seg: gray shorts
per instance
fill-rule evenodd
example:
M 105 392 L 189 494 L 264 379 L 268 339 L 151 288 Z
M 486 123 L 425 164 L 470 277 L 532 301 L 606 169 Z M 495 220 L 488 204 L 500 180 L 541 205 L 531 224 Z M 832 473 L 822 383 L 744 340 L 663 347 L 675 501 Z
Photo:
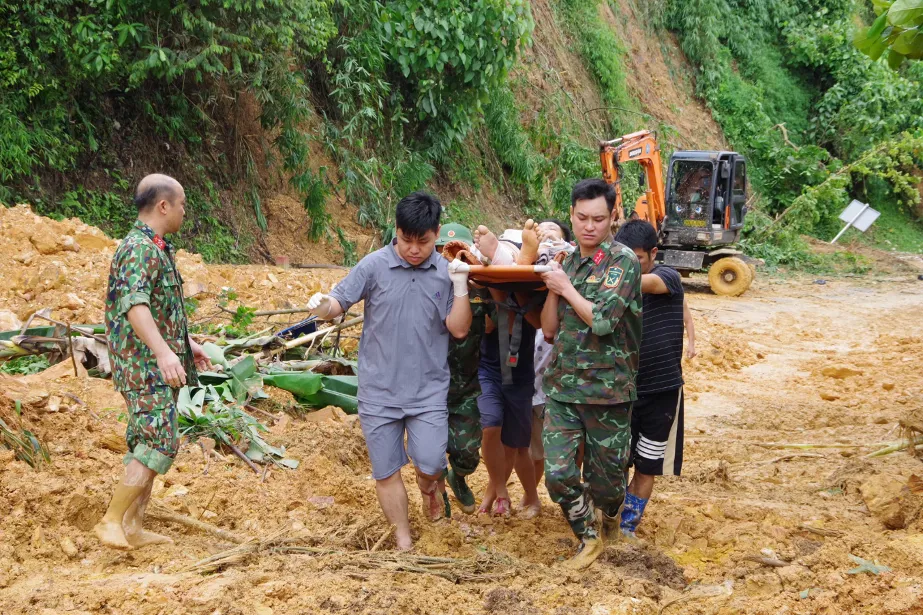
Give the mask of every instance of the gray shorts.
M 406 409 L 382 406 L 360 401 L 358 405 L 358 413 L 372 467 L 374 480 L 383 480 L 397 472 L 411 459 L 418 470 L 425 475 L 439 475 L 446 467 L 446 454 L 448 439 L 448 411 L 446 407 Z M 407 446 L 405 449 L 405 431 L 407 435 Z

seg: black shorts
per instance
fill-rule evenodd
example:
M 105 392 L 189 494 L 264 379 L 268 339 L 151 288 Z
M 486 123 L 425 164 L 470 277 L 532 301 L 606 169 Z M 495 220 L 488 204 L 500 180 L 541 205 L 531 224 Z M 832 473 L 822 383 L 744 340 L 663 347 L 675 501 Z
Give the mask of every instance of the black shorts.
M 528 448 L 531 443 L 531 435 L 533 419 L 532 400 L 534 391 L 532 383 L 503 386 L 499 381 L 480 380 L 482 392 L 477 401 L 482 428 L 501 427 L 501 442 L 506 446 L 512 448 Z
M 640 397 L 633 405 L 631 421 L 632 442 L 629 465 L 635 467 L 636 471 L 648 475 L 680 475 L 683 455 L 683 386 L 679 388 Z

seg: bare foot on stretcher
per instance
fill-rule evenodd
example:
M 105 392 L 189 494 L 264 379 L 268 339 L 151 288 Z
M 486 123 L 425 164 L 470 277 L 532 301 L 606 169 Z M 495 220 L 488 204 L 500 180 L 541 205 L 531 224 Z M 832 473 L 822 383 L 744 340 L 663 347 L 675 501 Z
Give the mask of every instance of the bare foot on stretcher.
M 474 241 L 474 245 L 486 258 L 494 260 L 498 246 L 498 241 L 497 236 L 484 225 L 478 226 L 473 235 Z
M 517 265 L 533 265 L 538 257 L 539 238 L 538 235 L 539 225 L 535 223 L 532 219 L 528 219 L 524 225 L 522 235 L 522 244 L 517 261 Z

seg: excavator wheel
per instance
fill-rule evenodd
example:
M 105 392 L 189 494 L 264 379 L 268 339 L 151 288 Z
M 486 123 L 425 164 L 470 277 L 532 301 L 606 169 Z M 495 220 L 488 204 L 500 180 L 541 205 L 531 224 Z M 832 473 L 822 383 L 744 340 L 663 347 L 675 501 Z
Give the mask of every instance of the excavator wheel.
M 757 278 L 757 273 L 756 266 L 752 263 L 747 261 L 747 265 L 749 269 L 750 269 L 752 282 Z
M 718 295 L 725 296 L 738 296 L 745 292 L 749 287 L 753 279 L 752 271 L 744 261 L 736 257 L 725 257 L 715 262 L 710 268 L 708 274 L 711 289 Z

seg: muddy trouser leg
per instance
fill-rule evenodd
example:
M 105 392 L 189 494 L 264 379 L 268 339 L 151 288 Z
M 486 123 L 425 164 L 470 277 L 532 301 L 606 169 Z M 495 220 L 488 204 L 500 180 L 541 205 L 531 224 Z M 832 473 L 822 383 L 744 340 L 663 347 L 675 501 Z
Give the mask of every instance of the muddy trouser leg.
M 595 505 L 610 517 L 616 516 L 625 499 L 626 489 L 626 478 L 625 471 L 628 463 L 631 441 L 630 417 L 631 413 L 631 403 L 611 405 L 576 405 L 586 430 L 586 438 L 584 464 L 584 477 L 589 486 Z
M 160 387 L 147 391 L 131 391 L 123 392 L 128 412 L 128 423 L 126 433 L 126 440 L 129 452 L 125 455 L 124 464 L 128 465 L 133 459 L 159 474 L 165 474 L 171 467 L 178 451 L 179 435 L 176 401 L 179 390 L 166 387 Z
M 480 460 L 480 452 L 482 437 L 482 430 L 477 403 L 477 395 L 465 399 L 461 404 L 449 406 L 449 437 L 447 451 L 450 465 L 454 473 L 462 477 L 470 475 L 476 470 Z
M 545 467 L 546 485 L 551 499 L 560 506 L 575 535 L 580 539 L 599 538 L 595 525 L 594 507 L 589 486 L 581 481 L 581 470 L 577 465 L 576 460 L 580 444 L 585 438 L 585 429 L 579 409 L 581 405 L 560 402 L 548 397 L 546 404 L 546 413 L 543 434 L 543 443 L 545 451 Z

